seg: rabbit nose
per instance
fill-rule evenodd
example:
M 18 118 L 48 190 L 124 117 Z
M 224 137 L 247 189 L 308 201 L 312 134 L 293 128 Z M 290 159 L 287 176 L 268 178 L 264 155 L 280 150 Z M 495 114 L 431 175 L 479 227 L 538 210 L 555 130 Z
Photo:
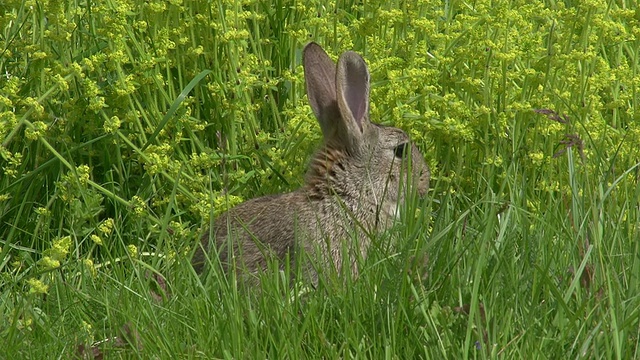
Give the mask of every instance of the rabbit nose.
M 424 184 L 420 184 L 420 186 L 418 188 L 418 193 L 420 197 L 426 196 L 428 189 Z
M 429 170 L 421 169 L 418 180 L 417 188 L 419 196 L 424 196 L 427 194 L 429 186 L 430 174 Z

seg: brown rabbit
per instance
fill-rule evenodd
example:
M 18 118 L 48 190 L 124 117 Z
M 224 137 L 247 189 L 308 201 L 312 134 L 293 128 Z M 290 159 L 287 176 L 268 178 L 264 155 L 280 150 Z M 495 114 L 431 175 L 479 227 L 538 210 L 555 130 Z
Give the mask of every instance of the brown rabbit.
M 336 65 L 317 43 L 309 43 L 302 53 L 308 99 L 322 130 L 324 145 L 312 158 L 304 186 L 293 192 L 256 198 L 242 203 L 216 219 L 212 229 L 202 237 L 202 246 L 197 250 L 192 262 L 196 271 L 200 272 L 207 261 L 206 251 L 212 239 L 224 269 L 243 269 L 251 274 L 265 268 L 269 257 L 276 257 L 282 262 L 288 258 L 294 266 L 302 266 L 302 271 L 312 283 L 317 284 L 317 270 L 333 266 L 339 272 L 346 265 L 356 274 L 356 249 L 365 257 L 369 247 L 371 233 L 389 228 L 397 217 L 409 189 L 416 189 L 420 195 L 425 195 L 429 185 L 430 172 L 420 152 L 401 129 L 374 124 L 369 119 L 369 72 L 362 57 L 351 51 L 343 53 Z M 300 249 L 320 261 L 295 264 Z

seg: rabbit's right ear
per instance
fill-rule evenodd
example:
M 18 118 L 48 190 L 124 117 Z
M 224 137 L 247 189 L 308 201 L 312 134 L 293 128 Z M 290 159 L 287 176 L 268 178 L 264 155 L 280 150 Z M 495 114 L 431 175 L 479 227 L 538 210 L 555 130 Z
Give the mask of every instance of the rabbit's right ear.
M 337 70 L 337 93 L 339 108 L 345 127 L 349 132 L 349 137 L 351 141 L 356 141 L 362 136 L 369 124 L 369 98 L 370 76 L 365 62 L 361 56 L 354 52 L 348 51 L 343 54 L 338 61 Z
M 307 94 L 310 104 L 315 115 L 319 122 L 325 139 L 330 139 L 335 136 L 336 128 L 334 124 L 335 120 L 340 114 L 337 102 L 336 89 L 336 65 L 318 43 L 311 42 L 303 49 L 303 63 Z

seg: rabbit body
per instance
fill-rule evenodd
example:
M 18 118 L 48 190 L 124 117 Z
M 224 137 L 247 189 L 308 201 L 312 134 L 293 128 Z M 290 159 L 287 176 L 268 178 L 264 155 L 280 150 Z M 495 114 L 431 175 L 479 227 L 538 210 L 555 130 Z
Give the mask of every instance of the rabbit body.
M 410 190 L 417 190 L 418 195 L 425 195 L 428 189 L 430 173 L 425 161 L 417 148 L 402 130 L 369 122 L 369 73 L 363 59 L 353 51 L 344 53 L 336 65 L 318 44 L 310 43 L 304 48 L 303 61 L 309 101 L 323 132 L 324 145 L 312 158 L 304 186 L 294 192 L 257 198 L 245 202 L 224 213 L 214 221 L 213 228 L 202 237 L 201 247 L 197 250 L 192 262 L 197 271 L 201 271 L 205 262 L 210 240 L 214 241 L 220 261 L 224 269 L 242 269 L 250 273 L 266 269 L 268 258 L 289 259 L 293 266 L 303 266 L 302 271 L 313 283 L 317 283 L 317 266 L 331 266 L 339 272 L 346 265 L 357 275 L 356 256 L 365 256 L 369 247 L 371 234 L 388 228 L 398 216 L 398 211 Z M 297 256 L 300 250 L 321 262 L 310 262 Z

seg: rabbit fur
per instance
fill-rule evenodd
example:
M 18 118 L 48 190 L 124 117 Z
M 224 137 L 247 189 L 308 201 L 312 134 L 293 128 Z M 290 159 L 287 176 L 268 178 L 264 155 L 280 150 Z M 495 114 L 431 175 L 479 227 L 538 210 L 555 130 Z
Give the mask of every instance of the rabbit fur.
M 423 197 L 428 190 L 430 173 L 421 153 L 402 130 L 373 123 L 369 119 L 369 98 L 370 76 L 363 58 L 355 52 L 349 51 L 342 54 L 336 65 L 319 45 L 311 42 L 303 50 L 303 62 L 308 100 L 323 132 L 324 144 L 311 160 L 304 185 L 293 192 L 256 198 L 242 203 L 215 219 L 212 228 L 205 233 L 192 261 L 195 270 L 201 272 L 211 255 L 216 253 L 224 270 L 243 269 L 244 273 L 254 274 L 266 268 L 268 259 L 274 257 L 283 262 L 288 258 L 292 266 L 303 266 L 302 272 L 314 285 L 318 280 L 318 269 L 332 266 L 337 272 L 347 265 L 355 276 L 358 271 L 356 264 L 357 250 L 364 258 L 369 247 L 372 233 L 384 230 L 391 226 L 410 189 L 414 189 Z M 298 255 L 300 250 L 320 262 L 302 261 Z M 210 251 L 210 241 L 217 247 L 217 252 Z

